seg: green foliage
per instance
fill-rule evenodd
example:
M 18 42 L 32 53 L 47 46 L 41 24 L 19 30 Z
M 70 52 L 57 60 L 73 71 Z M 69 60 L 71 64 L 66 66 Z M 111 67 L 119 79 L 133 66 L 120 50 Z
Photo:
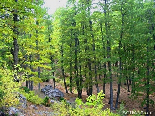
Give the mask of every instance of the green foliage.
M 103 99 L 105 95 L 104 96 L 103 91 L 99 92 L 97 96 L 95 95 L 89 96 L 87 99 L 86 105 L 100 108 L 102 109 L 103 105 L 104 107 L 103 100 Z
M 55 113 L 59 114 L 57 115 L 60 116 L 89 116 L 87 115 L 92 116 L 120 116 L 117 114 L 111 113 L 109 109 L 102 110 L 102 109 L 104 105 L 102 102 L 102 101 L 104 97 L 104 95 L 102 91 L 96 96 L 94 95 L 88 97 L 87 102 L 85 103 L 83 103 L 81 99 L 77 98 L 75 102 L 76 102 L 75 106 L 74 107 L 70 105 L 66 104 L 66 102 L 54 103 L 55 104 L 51 106 L 54 108 Z
M 0 101 L 1 103 L 4 95 L 4 91 L 0 89 Z M 0 86 L 2 86 L 2 82 L 0 81 Z M 2 76 L 1 74 L 0 76 L 0 80 L 1 80 Z
M 108 79 L 110 75 L 117 75 L 119 81 L 126 81 L 127 79 L 131 79 L 131 95 L 138 97 L 140 92 L 143 92 L 143 95 L 147 94 L 142 104 L 154 104 L 154 101 L 149 98 L 149 95 L 155 92 L 153 80 L 154 82 L 155 72 L 154 60 L 155 54 L 154 46 L 155 35 L 154 22 L 155 18 L 154 11 L 154 2 L 149 0 L 141 1 L 143 0 L 117 0 L 107 1 L 107 4 L 101 2 L 100 4 L 95 4 L 90 0 L 78 0 L 80 1 L 72 0 L 68 0 L 68 7 L 64 8 L 59 8 L 53 16 L 46 15 L 46 10 L 42 8 L 43 0 L 34 1 L 20 0 L 18 2 L 2 0 L 1 2 L 0 17 L 1 24 L 0 29 L 0 75 L 3 75 L 0 78 L 0 96 L 1 100 L 0 105 L 6 105 L 10 106 L 14 103 L 18 102 L 14 93 L 18 91 L 20 83 L 13 82 L 13 74 L 19 74 L 18 78 L 23 80 L 23 75 L 29 76 L 28 80 L 32 81 L 36 84 L 42 81 L 46 81 L 53 77 L 52 74 L 55 68 L 55 61 L 57 64 L 57 69 L 64 68 L 64 73 L 69 75 L 66 79 L 66 83 L 71 89 L 76 86 L 77 89 L 86 88 L 92 88 L 92 86 L 103 82 L 97 79 L 104 76 Z M 82 104 L 82 101 L 77 100 L 78 103 L 88 107 L 101 107 L 101 101 L 93 95 L 92 95 L 86 104 Z M 19 59 L 17 67 L 18 71 L 14 69 L 14 55 L 13 57 L 14 47 L 13 42 L 15 37 L 17 39 L 18 47 L 18 59 Z M 34 102 L 38 97 L 33 95 L 26 88 L 22 88 L 29 93 L 25 93 L 29 99 Z M 15 22 L 13 19 L 16 9 L 19 20 Z M 14 33 L 15 26 L 18 31 L 18 34 Z M 64 83 L 57 78 L 56 77 L 56 82 Z M 15 70 L 13 72 L 7 69 Z M 70 83 L 70 77 L 73 77 Z M 6 64 L 9 65 L 4 69 Z M 117 66 L 113 65 L 117 62 Z M 21 68 L 22 66 L 23 70 L 20 72 Z M 109 80 L 105 80 L 107 83 Z M 58 72 L 60 74 L 59 69 Z
M 3 98 L 4 94 L 5 95 L 3 90 L 0 90 L 0 102 L 2 102 Z
M 21 84 L 13 81 L 13 72 L 6 68 L 1 68 L 0 71 L 0 76 L 1 74 L 0 80 L 0 84 L 1 82 L 0 87 L 0 98 L 1 96 L 0 102 L 1 100 L 0 105 L 0 107 L 5 106 L 7 107 L 17 105 L 19 102 L 19 98 L 18 100 L 17 94 L 19 90 L 19 88 Z
M 34 91 L 29 91 L 29 93 L 27 93 L 23 90 L 21 90 L 21 94 L 23 94 L 26 98 L 27 100 L 35 104 L 43 104 L 43 99 L 41 98 L 37 95 L 35 95 Z
M 106 78 L 105 83 L 107 83 L 111 74 L 114 75 L 118 74 L 116 77 L 119 83 L 131 79 L 131 95 L 139 97 L 137 93 L 142 92 L 147 93 L 146 97 L 149 101 L 144 99 L 144 104 L 153 104 L 153 100 L 150 100 L 149 96 L 149 95 L 153 93 L 155 89 L 152 88 L 153 84 L 155 71 L 154 62 L 155 53 L 154 47 L 155 43 L 154 42 L 155 38 L 154 33 L 155 33 L 154 24 L 155 19 L 153 1 L 129 0 L 114 0 L 112 1 L 107 1 L 107 3 L 102 2 L 95 6 L 92 1 L 75 1 L 69 2 L 67 8 L 61 8 L 56 11 L 54 15 L 53 28 L 53 32 L 52 37 L 55 48 L 58 48 L 57 58 L 58 60 L 58 66 L 64 67 L 64 72 L 71 75 L 67 77 L 73 77 L 71 86 L 75 88 L 75 81 L 76 83 L 77 89 L 81 87 L 90 88 L 92 86 L 101 82 L 98 77 L 103 77 L 103 74 Z M 81 85 L 79 81 L 83 80 Z M 148 81 L 141 81 L 145 79 Z M 115 67 L 115 62 L 117 64 Z
M 50 98 L 46 96 L 43 100 L 43 104 L 47 107 L 49 107 L 51 105 L 50 100 Z
M 31 92 L 30 91 L 30 89 L 26 87 L 22 86 L 24 87 L 21 87 L 19 88 L 23 90 L 27 93 Z
M 136 116 L 144 116 L 144 114 L 141 114 L 141 112 L 133 110 L 134 111 L 127 111 L 125 108 L 123 102 L 122 104 L 121 102 L 120 107 L 117 111 L 116 109 L 117 114 L 119 114 L 121 116 L 125 116 L 129 115 Z
M 122 116 L 126 116 L 127 114 L 127 110 L 125 110 L 124 103 L 123 105 L 121 102 L 120 107 L 117 111 L 118 114 Z
M 51 79 L 55 78 L 54 76 L 53 78 L 52 72 L 54 71 L 49 70 L 51 71 L 47 70 L 44 69 L 41 73 L 40 77 L 43 82 L 47 82 Z

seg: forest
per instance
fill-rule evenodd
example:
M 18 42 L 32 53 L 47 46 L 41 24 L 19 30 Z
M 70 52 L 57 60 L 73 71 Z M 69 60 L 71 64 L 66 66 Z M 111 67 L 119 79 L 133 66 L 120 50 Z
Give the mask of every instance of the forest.
M 45 106 L 50 105 L 52 112 L 56 112 L 56 115 L 65 116 L 125 116 L 132 115 L 139 116 L 143 115 L 150 116 L 155 116 L 155 110 L 154 106 L 155 98 L 155 19 L 155 0 L 68 0 L 66 7 L 59 7 L 54 14 L 50 15 L 47 13 L 48 9 L 43 6 L 45 0 L 1 0 L 0 9 L 0 111 L 0 116 L 6 112 L 9 107 L 15 107 L 19 105 L 19 94 L 25 96 L 27 101 L 37 105 L 41 104 Z M 65 98 L 61 98 L 62 103 L 49 103 L 50 97 L 41 98 L 34 92 L 34 88 L 41 92 L 42 86 L 40 86 L 48 81 L 55 90 L 57 83 L 61 84 L 64 89 L 64 94 L 77 94 L 76 104 L 73 108 L 72 105 L 67 105 Z M 122 90 L 126 91 L 129 95 L 125 96 L 134 101 L 140 100 L 140 107 L 144 110 L 139 113 L 131 114 L 131 110 L 125 109 L 121 109 L 122 104 L 127 104 L 121 101 L 122 95 Z M 104 103 L 102 99 L 108 99 L 108 109 L 103 109 Z M 83 93 L 86 93 L 87 97 L 87 102 L 83 102 Z M 132 109 L 133 111 L 137 109 Z

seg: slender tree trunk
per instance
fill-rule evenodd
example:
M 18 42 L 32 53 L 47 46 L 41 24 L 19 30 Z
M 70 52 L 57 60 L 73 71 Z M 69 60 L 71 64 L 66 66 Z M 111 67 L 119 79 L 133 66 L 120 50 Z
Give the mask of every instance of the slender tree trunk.
M 36 41 L 36 49 L 39 50 L 38 43 L 39 43 L 38 40 L 38 38 Z M 40 78 L 40 67 L 38 65 L 38 78 Z M 37 52 L 37 57 L 39 63 L 40 57 L 39 52 L 38 54 Z M 38 30 L 36 30 L 36 37 L 37 39 L 38 37 Z M 40 90 L 40 82 L 38 85 L 38 90 Z M 39 25 L 39 23 L 40 22 L 36 21 L 36 25 Z
M 134 79 L 135 73 L 134 75 L 135 71 L 135 66 L 132 67 L 132 72 L 131 83 L 130 81 L 132 89 L 131 93 L 135 93 L 135 83 Z M 135 64 L 135 60 L 134 62 L 135 59 L 135 55 L 134 57 L 135 53 L 135 49 L 134 51 L 135 48 L 133 44 L 132 48 L 133 46 L 132 55 L 132 64 Z
M 62 76 L 63 76 L 64 84 L 66 92 L 67 94 L 68 92 L 66 82 L 66 78 L 64 73 L 63 60 L 63 54 L 64 56 L 63 51 L 63 44 L 62 42 L 61 49 L 61 55 L 62 59 L 61 64 Z
M 56 80 L 55 82 L 55 75 L 53 71 L 53 78 L 54 76 L 53 81 L 54 90 L 56 85 L 55 84 Z
M 70 64 L 70 93 L 74 93 L 72 91 L 73 82 L 71 81 L 73 81 L 72 76 L 72 67 L 73 69 L 72 62 L 72 56 L 69 57 L 71 57 Z M 72 32 L 74 30 L 71 30 L 71 38 L 70 42 L 71 40 L 70 47 L 70 56 L 72 53 L 72 38 L 73 40 L 72 35 L 73 35 Z
M 146 83 L 146 116 L 149 116 L 150 112 L 149 111 L 150 97 L 149 98 L 150 92 L 150 56 L 149 58 L 150 50 L 149 46 L 150 44 L 150 38 L 148 38 L 147 41 L 147 68 L 146 66 L 147 70 L 146 78 L 147 76 Z M 150 26 L 149 28 L 149 32 L 151 36 L 153 29 L 154 31 L 154 27 L 152 26 Z M 149 24 L 151 25 L 151 22 L 153 22 L 151 19 L 151 17 L 149 17 Z M 154 34 L 153 35 L 154 37 Z
M 104 58 L 106 58 L 106 53 L 105 55 L 106 51 L 105 44 L 103 35 L 103 31 L 102 22 L 100 24 L 101 33 L 102 39 L 102 44 L 104 45 L 102 45 L 104 53 Z M 104 71 L 103 84 L 103 92 L 105 95 L 105 91 L 106 77 L 106 62 L 104 62 Z M 101 63 L 100 66 L 101 68 Z M 100 70 L 101 70 L 101 69 L 100 68 Z
M 78 70 L 78 66 L 77 53 L 78 49 L 77 51 L 78 47 L 78 39 L 79 38 L 75 37 L 75 76 L 77 88 L 78 94 L 78 98 L 82 98 L 80 87 L 79 77 Z
M 72 79 L 72 63 L 70 61 L 70 93 L 74 93 L 72 91 L 72 82 L 73 84 Z
M 93 85 L 92 80 L 93 82 L 92 78 L 91 67 L 91 63 L 90 59 L 88 59 L 88 63 L 89 73 L 89 95 L 92 95 L 93 87 Z
M 155 23 L 153 23 L 152 26 L 152 31 L 154 32 L 155 28 Z M 153 32 L 153 39 L 155 42 L 155 35 Z M 154 61 L 152 64 L 153 68 L 155 65 Z M 154 1 L 153 9 L 154 7 L 155 9 L 155 0 Z M 153 48 L 155 52 L 155 43 L 154 45 L 154 48 Z M 155 56 L 154 54 L 154 59 L 152 60 L 155 60 Z M 155 15 L 155 13 L 152 14 Z M 154 81 L 155 83 L 155 78 Z M 154 68 L 154 70 L 155 70 L 155 69 Z
M 70 93 L 74 93 L 72 91 L 72 82 L 73 84 L 72 80 L 73 82 L 72 77 L 72 63 L 70 61 Z
M 97 93 L 99 93 L 99 89 L 97 77 L 97 66 L 96 62 L 95 49 L 95 43 L 94 36 L 95 35 L 91 34 L 93 39 L 93 47 L 94 55 L 94 59 L 95 67 L 94 65 L 95 70 L 94 74 L 95 72 L 95 80 L 96 84 L 94 85 L 96 85 Z M 89 21 L 90 25 L 90 31 L 93 32 L 92 27 L 92 21 Z
M 18 69 L 17 65 L 19 60 L 18 57 L 18 53 L 19 49 L 17 37 L 18 36 L 18 30 L 16 24 L 16 23 L 18 20 L 17 10 L 15 8 L 13 16 L 14 26 L 13 31 L 16 36 L 16 37 L 13 37 L 13 47 L 12 51 L 13 49 L 12 56 L 13 54 L 13 58 L 14 64 L 13 62 L 14 66 L 13 65 L 14 69 L 15 70 L 17 71 L 14 75 L 14 79 L 15 81 L 19 81 L 17 78 L 18 74 Z M 15 0 L 16 3 L 18 0 Z
M 38 67 L 38 78 L 40 78 L 40 67 Z M 38 90 L 40 90 L 40 82 L 38 85 Z
M 146 87 L 146 116 L 149 116 L 149 105 L 150 103 L 149 104 L 150 98 L 149 99 L 150 92 L 150 79 L 149 75 L 150 77 L 149 66 L 149 54 L 148 56 L 149 52 L 149 45 L 147 45 L 147 75 L 145 76 L 147 76 L 146 85 L 147 89 Z M 147 44 L 149 43 L 149 38 L 147 41 Z
M 152 28 L 153 32 L 154 31 L 154 27 L 155 25 L 153 23 Z M 155 42 L 155 34 L 153 34 L 153 38 Z M 155 9 L 155 0 L 154 1 L 154 6 L 153 6 Z M 154 45 L 154 51 L 155 49 L 155 43 Z M 154 14 L 155 14 L 155 13 L 154 12 Z
M 55 81 L 56 83 L 55 78 L 55 72 L 53 70 L 52 74 L 53 78 L 53 86 L 55 90 Z M 54 60 L 52 55 L 50 56 L 51 58 L 51 65 L 55 64 L 54 63 Z M 55 70 L 55 66 L 52 66 L 52 67 L 51 71 L 52 69 Z
M 51 70 L 56 70 L 55 69 L 55 66 L 53 66 L 54 64 L 54 59 L 52 55 L 50 56 L 51 64 Z M 55 90 L 55 72 L 54 71 L 52 72 L 53 80 L 53 87 Z M 50 43 L 50 39 L 49 37 L 49 41 Z
M 82 82 L 83 80 L 81 72 L 82 69 L 80 64 L 80 81 L 79 79 L 80 90 L 79 90 L 81 98 L 82 98 L 82 90 L 83 87 Z
M 123 3 L 121 6 L 122 22 L 120 35 L 119 48 L 119 57 L 120 55 L 119 60 L 119 70 L 120 74 L 118 80 L 118 82 L 119 80 L 118 85 L 117 97 L 116 100 L 115 109 L 117 109 L 119 97 L 120 91 L 121 82 L 122 74 L 122 58 L 121 54 L 122 42 L 123 35 L 124 21 L 124 14 L 122 13 L 122 9 L 123 5 L 122 7 Z
M 26 64 L 23 66 L 26 71 L 26 68 L 29 66 Z M 26 80 L 26 86 L 28 88 L 29 88 L 28 85 L 28 80 Z M 27 55 L 25 55 L 25 61 L 27 61 Z M 28 74 L 25 74 L 26 79 L 28 78 Z
M 105 7 L 104 11 L 105 17 L 105 26 L 107 41 L 107 58 L 110 59 L 111 59 L 111 41 L 109 37 L 109 32 L 110 28 L 108 23 L 109 23 L 107 19 L 108 16 L 109 18 L 109 14 L 107 14 L 107 0 L 105 0 Z M 113 111 L 114 110 L 113 103 L 113 82 L 111 68 L 111 61 L 108 61 L 108 67 L 110 82 L 110 110 Z
M 32 90 L 33 90 L 33 81 L 29 81 L 29 89 Z M 32 63 L 32 58 L 33 60 L 32 55 L 31 53 L 29 57 L 30 58 L 30 62 Z M 33 72 L 33 68 L 31 64 L 30 65 L 30 69 L 32 73 Z M 34 76 L 32 75 L 31 73 L 30 77 Z M 30 47 L 31 49 L 31 46 Z

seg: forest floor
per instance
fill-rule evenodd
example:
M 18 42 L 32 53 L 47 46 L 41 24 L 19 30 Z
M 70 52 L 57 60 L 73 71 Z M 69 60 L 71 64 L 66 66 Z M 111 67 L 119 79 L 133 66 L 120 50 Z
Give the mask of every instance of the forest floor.
M 124 84 L 121 88 L 120 96 L 119 101 L 119 103 L 124 103 L 124 108 L 130 112 L 128 116 L 132 116 L 133 111 L 136 111 L 145 112 L 145 111 L 144 107 L 141 106 L 141 102 L 143 98 L 144 100 L 143 96 L 138 97 L 138 99 L 131 99 L 128 97 L 132 94 L 129 92 L 127 92 L 127 86 L 125 85 Z M 27 105 L 28 106 L 24 111 L 26 112 L 24 113 L 26 116 L 30 116 L 32 113 L 35 116 L 39 116 L 39 111 L 40 113 L 40 115 L 50 116 L 50 114 L 52 111 L 52 109 L 48 107 L 46 107 L 42 105 L 36 105 L 36 107 L 32 107 L 34 106 L 32 103 L 28 102 Z M 77 93 L 76 91 L 75 93 L 73 89 L 73 95 L 72 93 L 65 93 L 65 89 L 64 86 L 59 83 L 56 83 L 56 87 L 64 93 L 64 96 L 68 101 L 73 102 L 74 102 L 77 97 Z M 110 96 L 110 84 L 107 83 L 106 86 L 105 95 L 105 99 L 104 97 L 103 103 L 105 104 L 104 109 L 109 108 L 110 108 L 110 105 L 108 104 Z M 114 106 L 115 104 L 117 93 L 117 83 L 114 83 L 113 86 L 113 88 Z M 43 98 L 45 97 L 43 93 L 38 90 L 38 86 L 34 86 L 34 90 L 37 95 Z M 48 82 L 42 82 L 41 84 L 41 88 L 45 87 L 45 85 L 52 85 L 53 87 L 53 81 L 51 80 Z M 82 99 L 85 103 L 87 97 L 88 97 L 86 92 L 87 91 L 83 90 L 82 95 Z M 152 106 L 149 107 L 151 116 L 155 116 L 155 108 Z M 97 91 L 95 85 L 93 88 L 93 94 L 97 94 Z M 155 101 L 155 94 L 154 94 L 149 97 Z M 102 90 L 102 86 L 103 85 L 99 86 L 100 90 Z M 25 86 L 25 84 L 22 85 Z M 119 104 L 118 107 L 120 107 Z M 41 114 L 42 113 L 44 114 Z

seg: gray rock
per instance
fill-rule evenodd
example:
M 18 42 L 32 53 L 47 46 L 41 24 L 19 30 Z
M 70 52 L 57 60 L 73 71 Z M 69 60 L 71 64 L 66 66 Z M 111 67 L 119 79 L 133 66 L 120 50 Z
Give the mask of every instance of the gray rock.
M 27 103 L 26 97 L 19 93 L 19 101 L 24 109 L 25 107 L 26 109 Z
M 52 103 L 53 103 L 57 102 L 54 100 L 49 101 Z
M 13 107 L 9 107 L 8 111 L 9 115 L 13 115 L 17 114 L 19 116 L 24 116 L 17 108 Z
M 0 112 L 0 116 L 5 116 L 5 113 L 1 111 Z
M 35 105 L 33 105 L 29 106 L 36 110 L 39 108 Z
M 52 89 L 54 88 L 50 85 L 45 85 L 45 87 L 41 89 L 41 92 L 45 93 L 47 91 L 51 89 Z
M 63 97 L 64 97 L 64 93 L 59 90 L 60 89 L 55 89 L 50 85 L 46 85 L 45 87 L 41 89 L 41 93 L 42 92 L 47 96 L 52 99 L 57 99 Z
M 53 104 L 54 103 L 61 103 L 59 101 L 55 100 L 52 99 L 52 100 L 49 101 Z
M 34 112 L 39 115 L 54 116 L 57 116 L 58 114 L 52 112 L 42 111 L 36 112 L 38 111 Z

